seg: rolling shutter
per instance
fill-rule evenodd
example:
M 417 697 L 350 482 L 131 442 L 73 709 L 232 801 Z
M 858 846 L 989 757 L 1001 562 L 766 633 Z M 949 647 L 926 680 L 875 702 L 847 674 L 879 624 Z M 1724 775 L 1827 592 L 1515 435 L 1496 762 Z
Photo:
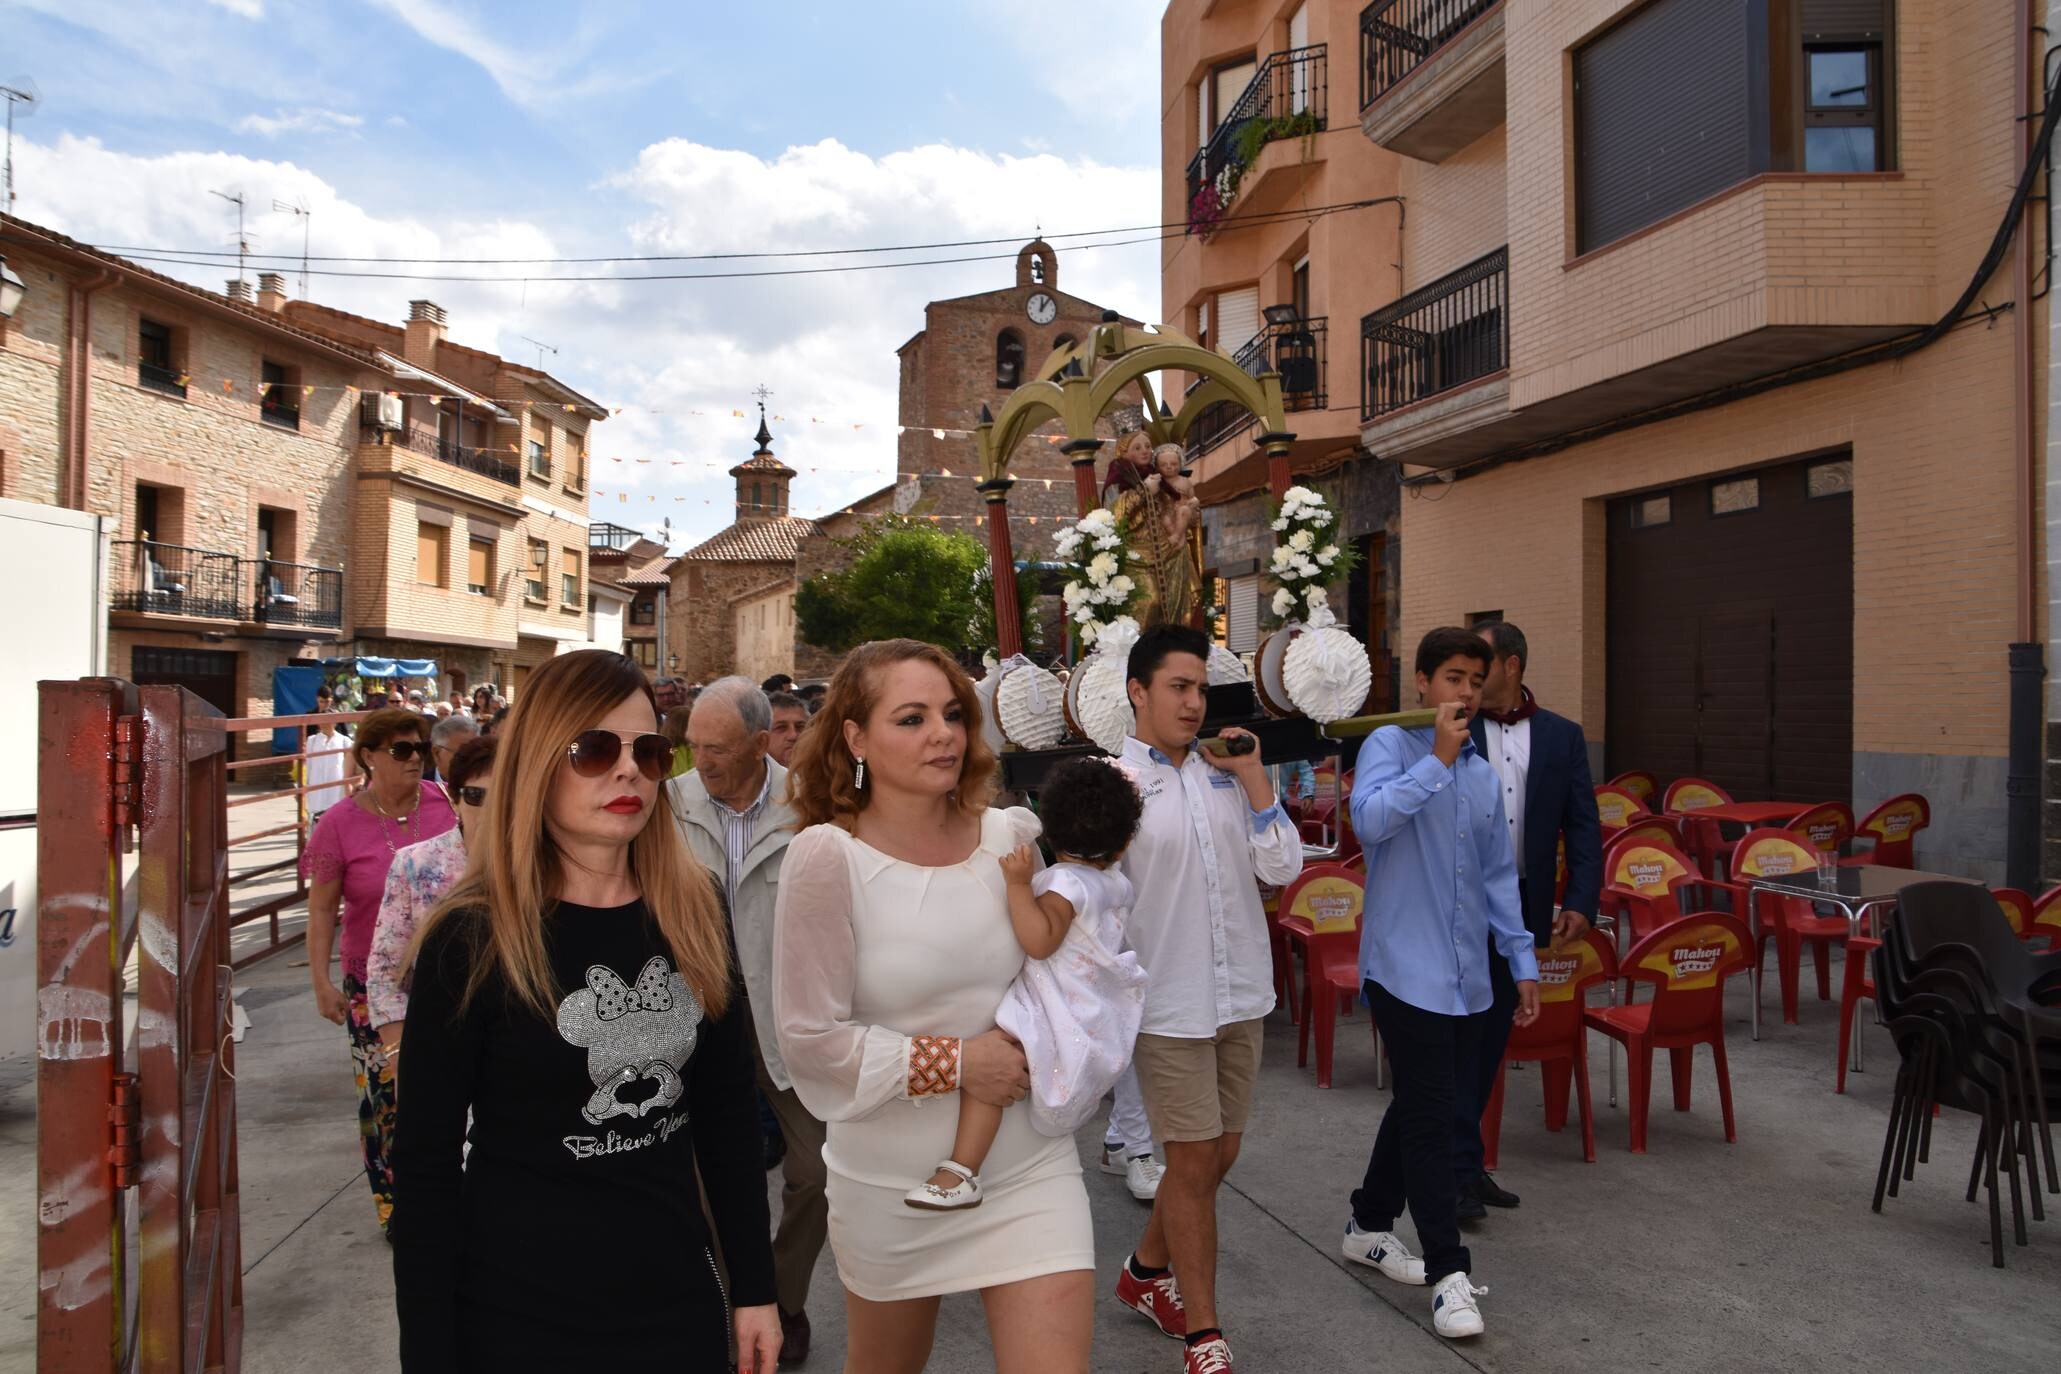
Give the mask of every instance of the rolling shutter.
M 1586 252 L 1660 220 L 1756 173 L 1751 114 L 1755 105 L 1749 59 L 1751 3 L 1747 0 L 1656 0 L 1579 51 L 1575 56 L 1576 164 L 1578 251 Z
M 1291 112 L 1299 113 L 1310 107 L 1310 68 L 1308 63 L 1298 61 L 1291 66 Z M 1298 51 L 1309 46 L 1309 19 L 1307 3 L 1295 9 L 1288 22 L 1288 46 L 1291 51 Z
M 1258 287 L 1221 292 L 1216 298 L 1216 329 L 1214 337 L 1216 347 L 1234 355 L 1255 337 L 1259 330 L 1260 318 Z
M 1261 578 L 1257 575 L 1233 578 L 1226 580 L 1227 647 L 1232 653 L 1243 654 L 1255 651 L 1258 646 Z

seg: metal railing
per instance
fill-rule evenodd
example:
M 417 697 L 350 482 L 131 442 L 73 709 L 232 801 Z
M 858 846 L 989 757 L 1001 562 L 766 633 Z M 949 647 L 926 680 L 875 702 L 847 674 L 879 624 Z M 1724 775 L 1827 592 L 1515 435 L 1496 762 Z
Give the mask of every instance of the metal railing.
M 443 438 L 428 430 L 411 428 L 400 431 L 367 430 L 362 442 L 396 445 L 455 467 L 481 475 L 510 486 L 520 486 L 520 469 L 514 461 L 492 450 L 464 445 Z
M 176 369 L 138 361 L 138 383 L 141 387 L 183 399 L 188 393 L 183 374 Z
M 144 540 L 114 541 L 111 609 L 177 616 L 237 620 L 240 583 L 235 555 Z
M 261 401 L 261 419 L 266 423 L 285 428 L 298 430 L 300 426 L 300 410 L 297 404 L 289 404 L 283 400 L 275 400 L 268 396 Z
M 1322 410 L 1327 404 L 1326 374 L 1328 322 L 1325 316 L 1267 324 L 1233 356 L 1240 367 L 1255 377 L 1271 370 L 1280 373 L 1285 411 Z M 1252 413 L 1236 403 L 1223 400 L 1199 412 L 1187 435 L 1186 450 L 1191 460 L 1245 429 L 1253 420 Z
M 239 560 L 240 588 L 249 596 L 249 614 L 244 618 L 261 624 L 339 630 L 342 624 L 342 571 L 265 559 Z
M 589 525 L 589 550 L 623 551 L 643 537 L 640 531 L 604 521 L 595 521 Z
M 1232 202 L 1245 169 L 1264 145 L 1277 139 L 1321 132 L 1326 126 L 1328 91 L 1328 45 L 1318 44 L 1269 54 L 1231 109 L 1223 114 L 1210 138 L 1188 163 L 1187 178 L 1190 232 L 1205 232 Z M 1213 193 L 1213 204 L 1198 206 L 1198 197 L 1207 186 Z
M 1500 4 L 1502 0 L 1375 0 L 1362 11 L 1360 19 L 1360 106 L 1363 110 L 1410 75 L 1439 48 L 1482 15 Z
M 1362 422 L 1508 368 L 1508 249 L 1503 247 L 1362 318 Z

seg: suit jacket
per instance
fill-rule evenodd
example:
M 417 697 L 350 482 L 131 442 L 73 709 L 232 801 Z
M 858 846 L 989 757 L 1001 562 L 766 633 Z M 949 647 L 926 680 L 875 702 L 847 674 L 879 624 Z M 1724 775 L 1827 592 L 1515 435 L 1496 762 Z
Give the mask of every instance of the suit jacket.
M 1577 723 L 1541 707 L 1530 718 L 1530 757 L 1526 776 L 1522 868 L 1524 876 L 1524 921 L 1539 947 L 1549 943 L 1553 917 L 1558 844 L 1565 837 L 1569 878 L 1563 905 L 1594 920 L 1602 884 L 1601 830 L 1583 729 Z M 1477 748 L 1488 757 L 1487 719 L 1477 713 L 1469 725 Z
M 777 1088 L 791 1086 L 777 1042 L 770 983 L 775 902 L 783 855 L 794 834 L 796 815 L 785 801 L 787 771 L 769 757 L 765 762 L 771 776 L 769 797 L 753 836 L 737 886 L 736 905 L 729 911 L 735 951 L 768 1075 Z M 690 772 L 670 781 L 674 814 L 693 853 L 712 874 L 719 895 L 723 893 L 726 861 L 723 823 L 699 772 Z

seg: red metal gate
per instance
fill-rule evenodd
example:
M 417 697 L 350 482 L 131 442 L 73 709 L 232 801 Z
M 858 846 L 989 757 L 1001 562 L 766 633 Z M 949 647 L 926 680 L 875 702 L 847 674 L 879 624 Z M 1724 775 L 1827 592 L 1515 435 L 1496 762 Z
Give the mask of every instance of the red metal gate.
M 38 866 L 38 1374 L 137 1370 L 181 1374 L 239 1369 L 242 1301 L 230 989 L 224 733 L 220 713 L 181 688 L 91 679 L 40 685 Z

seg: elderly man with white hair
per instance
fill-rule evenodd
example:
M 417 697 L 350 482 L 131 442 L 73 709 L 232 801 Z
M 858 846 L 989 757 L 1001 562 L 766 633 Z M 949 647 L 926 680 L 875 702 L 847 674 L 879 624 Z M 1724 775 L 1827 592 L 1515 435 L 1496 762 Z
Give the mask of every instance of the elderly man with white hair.
M 429 776 L 442 788 L 451 758 L 459 748 L 480 733 L 478 723 L 469 715 L 451 715 L 436 720 L 430 731 L 430 739 L 433 773 Z M 458 799 L 446 795 L 455 811 Z
M 773 710 L 765 693 L 750 679 L 731 675 L 707 685 L 694 699 L 686 734 L 696 768 L 671 782 L 673 811 L 694 853 L 723 884 L 746 995 L 740 1007 L 754 1026 L 760 1090 L 771 1106 L 786 1141 L 781 1218 L 774 1239 L 776 1285 L 783 1335 L 780 1365 L 800 1364 L 809 1350 L 809 1326 L 805 1308 L 810 1279 L 827 1236 L 823 1124 L 810 1115 L 795 1092 L 779 1051 L 772 1014 L 771 981 L 774 910 L 781 863 L 797 817 L 784 800 L 788 771 L 767 755 Z

